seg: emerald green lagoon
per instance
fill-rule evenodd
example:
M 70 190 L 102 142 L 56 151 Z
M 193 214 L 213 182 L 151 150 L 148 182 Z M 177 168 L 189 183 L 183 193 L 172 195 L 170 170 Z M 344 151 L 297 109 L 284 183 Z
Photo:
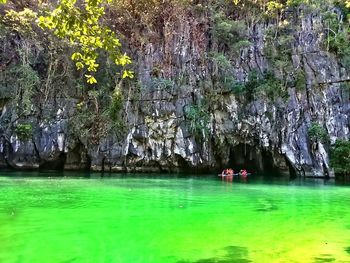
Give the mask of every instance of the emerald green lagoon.
M 118 176 L 101 178 L 97 175 L 90 178 L 64 177 L 52 177 L 51 173 L 39 178 L 30 173 L 3 173 L 0 179 L 0 262 L 9 263 L 39 262 L 61 263 L 77 262 L 106 263 L 122 262 L 129 263 L 147 262 L 154 263 L 188 263 L 192 262 L 205 263 L 215 262 L 226 263 L 238 263 L 254 262 L 258 263 L 289 262 L 302 263 L 315 262 L 350 262 L 350 187 L 320 180 L 273 181 L 267 182 L 260 178 L 243 181 L 223 182 L 214 176 L 199 177 L 145 176 Z

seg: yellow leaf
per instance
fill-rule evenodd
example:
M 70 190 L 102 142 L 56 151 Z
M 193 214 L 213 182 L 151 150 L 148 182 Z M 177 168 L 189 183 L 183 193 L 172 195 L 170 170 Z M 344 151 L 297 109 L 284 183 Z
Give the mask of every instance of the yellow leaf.
M 78 60 L 82 58 L 82 57 L 81 53 L 77 52 L 76 52 L 72 54 L 71 58 L 74 62 L 74 60 Z
M 92 84 L 98 83 L 97 82 L 97 80 L 91 75 L 85 75 L 85 76 L 87 79 L 87 83 Z
M 134 72 L 133 71 L 125 70 L 123 73 L 122 77 L 123 79 L 126 78 L 133 78 L 134 76 Z
M 79 70 L 84 68 L 84 64 L 81 62 L 77 62 L 76 65 L 77 69 Z

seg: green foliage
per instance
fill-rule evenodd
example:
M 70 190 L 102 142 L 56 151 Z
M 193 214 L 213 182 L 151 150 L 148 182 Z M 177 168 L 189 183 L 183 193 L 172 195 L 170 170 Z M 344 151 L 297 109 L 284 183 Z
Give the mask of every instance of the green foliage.
M 250 101 L 254 100 L 254 97 L 257 89 L 260 85 L 261 76 L 260 76 L 256 70 L 253 70 L 248 73 L 247 81 L 243 83 L 241 82 L 234 81 L 232 84 L 231 89 L 234 94 L 239 95 L 243 95 L 244 99 L 248 101 Z
M 19 107 L 21 112 L 27 115 L 30 113 L 33 106 L 32 99 L 34 93 L 34 89 L 39 84 L 40 80 L 38 74 L 32 68 L 29 64 L 24 64 L 12 68 L 10 71 L 11 75 L 16 78 L 14 82 L 14 87 L 18 87 L 14 98 L 18 107 Z
M 233 75 L 224 75 L 226 76 L 222 76 L 219 78 L 219 82 L 222 89 L 226 91 L 230 91 L 233 92 L 238 95 L 239 93 L 239 89 L 237 85 L 239 85 L 239 84 L 235 79 Z
M 340 84 L 340 87 L 342 90 L 350 92 L 350 83 L 348 82 L 344 82 Z
M 231 64 L 229 60 L 225 55 L 225 54 L 218 52 L 210 52 L 209 55 L 214 64 L 215 64 L 220 72 L 224 72 L 225 73 L 229 72 L 232 68 Z
M 33 33 L 32 25 L 35 21 L 37 17 L 37 13 L 30 9 L 26 8 L 24 8 L 24 10 L 18 12 L 12 9 L 11 10 L 7 10 L 5 15 L 1 18 L 1 22 L 12 30 L 18 32 L 22 34 L 28 34 Z
M 110 135 L 122 136 L 125 131 L 125 126 L 122 122 L 120 118 L 116 108 L 113 108 L 113 104 L 111 105 L 112 113 L 109 109 L 97 112 L 90 108 L 85 104 L 78 104 L 77 109 L 74 115 L 69 120 L 69 130 L 73 137 L 83 140 L 90 144 L 98 144 L 103 139 Z M 115 117 L 115 120 L 110 119 Z
M 120 120 L 120 112 L 122 108 L 123 104 L 123 97 L 120 89 L 119 86 L 117 86 L 114 91 L 112 96 L 111 103 L 109 109 L 109 114 L 111 118 L 114 122 L 116 122 Z
M 256 94 L 262 96 L 262 97 L 266 97 L 272 100 L 273 100 L 279 97 L 284 99 L 288 98 L 288 94 L 286 88 L 280 80 L 276 78 L 275 74 L 271 71 L 267 71 L 263 76 L 263 80 L 262 78 L 259 84 L 259 85 L 256 89 Z
M 277 1 L 268 1 L 266 5 L 266 14 L 270 16 L 272 16 L 279 12 L 283 9 L 284 5 L 281 3 Z
M 326 129 L 319 124 L 315 122 L 312 122 L 310 127 L 308 129 L 308 135 L 311 141 L 314 142 L 320 142 L 324 144 L 329 143 L 330 139 Z
M 213 63 L 214 69 L 215 67 L 214 72 L 216 72 L 218 78 L 219 84 L 224 90 L 232 90 L 235 83 L 232 72 L 232 67 L 231 63 L 227 57 L 222 53 L 218 52 L 210 52 L 209 55 Z
M 303 5 L 311 5 L 315 7 L 315 8 L 320 6 L 325 3 L 332 4 L 339 2 L 340 2 L 350 8 L 350 0 L 326 0 L 328 1 L 320 0 L 232 0 L 233 4 L 237 6 L 241 6 L 251 8 L 251 7 L 258 8 L 263 11 L 265 12 L 265 14 L 271 15 L 275 14 L 280 11 L 284 10 L 289 7 L 297 7 Z
M 288 22 L 284 24 L 277 27 L 271 27 L 266 31 L 265 36 L 265 40 L 264 53 L 267 58 L 271 63 L 283 76 L 292 71 L 292 46 L 295 38 L 291 34 L 291 26 Z
M 245 8 L 249 10 L 256 10 L 260 11 L 260 15 L 261 14 L 267 18 L 271 18 L 278 17 L 287 6 L 290 6 L 295 5 L 299 2 L 307 2 L 307 0 L 286 0 L 288 1 L 282 0 L 233 0 L 233 4 L 243 9 Z
M 104 4 L 112 2 L 109 0 L 84 0 L 83 8 L 77 2 L 77 0 L 62 0 L 57 7 L 49 15 L 39 17 L 39 26 L 51 30 L 59 38 L 68 40 L 72 46 L 76 46 L 79 50 L 72 55 L 72 60 L 76 62 L 76 66 L 78 70 L 86 68 L 89 74 L 85 74 L 88 84 L 95 84 L 97 81 L 93 74 L 99 66 L 97 59 L 99 55 L 98 51 L 103 51 L 108 53 L 111 60 L 117 65 L 124 67 L 131 63 L 131 59 L 125 54 L 121 53 L 121 43 L 113 31 L 101 23 L 102 18 L 105 14 L 105 9 Z M 125 69 L 121 78 L 133 77 L 133 72 Z
M 279 97 L 282 98 L 287 98 L 288 94 L 286 89 L 280 80 L 276 77 L 272 71 L 268 71 L 263 74 L 259 74 L 256 70 L 252 70 L 248 75 L 247 81 L 244 83 L 235 82 L 232 87 L 233 92 L 238 95 L 244 95 L 244 98 L 248 101 L 252 101 L 257 97 L 261 97 L 273 100 Z
M 309 1 L 301 0 L 287 0 L 286 5 L 287 3 L 287 6 L 293 7 L 297 7 L 303 4 L 305 4 L 309 3 Z
M 28 61 L 23 60 L 23 64 L 16 64 L 12 66 L 7 68 L 2 72 L 0 72 L 0 98 L 5 98 L 10 99 L 17 110 L 17 114 L 22 115 L 28 115 L 32 113 L 33 105 L 34 107 L 32 100 L 36 90 L 40 83 L 40 79 L 37 72 L 30 66 Z M 22 51 L 18 52 L 21 53 Z
M 349 47 L 349 43 L 348 36 L 347 32 L 340 32 L 335 35 L 334 36 L 330 34 L 329 35 L 329 43 L 328 50 L 331 52 L 333 52 L 341 56 L 346 54 Z
M 155 78 L 152 78 L 151 85 L 153 88 L 161 90 L 168 90 L 172 89 L 175 85 L 174 81 L 170 80 L 172 79 L 167 79 L 159 77 Z
M 330 36 L 329 47 L 329 51 L 333 52 L 339 55 L 345 67 L 350 67 L 350 42 L 349 37 L 347 32 L 341 32 L 336 35 L 337 36 L 331 37 Z
M 245 87 L 244 83 L 236 81 L 235 80 L 232 84 L 231 89 L 231 91 L 235 94 L 239 96 L 240 95 L 246 94 L 245 93 Z
M 350 24 L 350 0 L 348 2 L 343 0 L 334 0 L 334 5 L 341 10 L 344 16 L 345 23 L 347 19 L 348 24 Z
M 100 139 L 100 134 L 102 126 L 97 118 L 95 113 L 86 107 L 85 103 L 81 103 L 77 105 L 77 109 L 75 113 L 69 120 L 69 131 L 77 138 L 82 138 L 92 143 L 98 143 Z
M 305 87 L 306 83 L 305 73 L 300 69 L 295 69 L 292 58 L 294 42 L 295 42 L 293 25 L 286 20 L 277 25 L 268 28 L 265 34 L 264 54 L 270 63 L 272 69 L 265 76 L 266 81 L 263 85 L 266 95 L 271 98 L 281 97 L 285 99 L 288 97 L 287 87 L 294 85 L 297 90 L 301 90 Z
M 185 108 L 185 118 L 188 124 L 188 127 L 195 137 L 200 138 L 203 136 L 207 135 L 209 132 L 209 124 L 210 116 L 208 111 L 205 106 L 200 103 L 198 104 L 190 105 Z
M 340 57 L 345 67 L 350 67 L 350 46 L 349 32 L 350 19 L 347 26 L 343 26 L 343 21 L 339 21 L 338 15 L 336 13 L 329 11 L 323 12 L 323 21 L 325 25 L 326 34 L 323 45 L 327 51 L 334 53 Z M 350 14 L 350 9 L 346 8 L 345 6 L 341 5 L 345 16 Z
M 238 49 L 252 45 L 247 39 L 248 35 L 246 26 L 244 20 L 237 20 L 239 21 L 229 19 L 221 10 L 220 12 L 216 13 L 214 17 L 214 21 L 213 34 L 220 44 L 224 46 L 229 50 L 236 53 L 240 50 Z
M 243 39 L 240 40 L 233 44 L 232 49 L 233 47 L 234 52 L 236 52 L 237 53 L 240 49 L 245 48 L 246 48 L 252 45 L 252 44 L 249 40 Z
M 301 91 L 305 89 L 306 85 L 306 79 L 305 72 L 303 70 L 299 69 L 300 70 L 297 70 L 295 77 L 295 86 L 297 91 Z
M 335 144 L 332 148 L 330 154 L 330 164 L 334 169 L 336 174 L 346 175 L 350 175 L 350 141 L 344 140 L 337 140 Z
M 261 78 L 256 70 L 251 70 L 248 75 L 248 79 L 246 83 L 245 84 L 245 92 L 246 98 L 250 101 L 254 99 L 254 95 L 261 82 L 260 81 Z
M 121 137 L 125 131 L 125 125 L 122 119 L 123 97 L 121 85 L 115 85 L 111 93 L 112 80 L 109 74 L 108 67 L 98 72 L 98 78 L 102 82 L 98 87 L 100 89 L 89 89 L 84 99 L 77 103 L 75 113 L 69 120 L 69 129 L 73 136 L 81 140 L 87 140 L 87 143 L 98 144 L 100 141 L 108 136 L 116 136 Z
M 32 125 L 30 124 L 18 124 L 15 128 L 15 130 L 14 131 L 17 136 L 19 140 L 23 141 L 27 141 L 28 140 L 32 137 L 33 131 Z
M 32 89 L 37 85 L 38 85 L 40 80 L 38 75 L 36 71 L 28 64 L 22 64 L 24 65 L 19 65 L 14 67 L 11 69 L 11 73 L 17 78 L 17 83 L 27 89 Z

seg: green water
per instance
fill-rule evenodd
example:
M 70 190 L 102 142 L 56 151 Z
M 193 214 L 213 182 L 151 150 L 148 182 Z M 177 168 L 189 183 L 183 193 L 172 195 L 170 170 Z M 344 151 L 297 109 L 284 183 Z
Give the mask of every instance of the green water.
M 350 262 L 350 186 L 337 186 L 330 182 L 326 184 L 322 181 L 263 183 L 256 181 L 225 183 L 214 177 L 199 178 L 129 177 L 105 178 L 51 178 L 11 177 L 6 173 L 4 177 L 0 177 L 0 262 L 10 263 L 29 262 L 84 262 L 99 263 L 125 262 L 129 263 L 144 262 L 195 262 L 202 263 L 219 262 L 223 263 L 234 262 L 244 263 L 249 262 Z

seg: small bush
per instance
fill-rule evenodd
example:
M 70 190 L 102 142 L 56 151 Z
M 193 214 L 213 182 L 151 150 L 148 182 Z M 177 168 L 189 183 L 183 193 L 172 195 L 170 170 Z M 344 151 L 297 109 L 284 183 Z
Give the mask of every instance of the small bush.
M 209 113 L 202 104 L 199 104 L 195 105 L 191 105 L 185 108 L 185 118 L 188 123 L 190 130 L 193 134 L 195 137 L 200 138 L 204 133 L 204 135 L 209 133 L 209 120 L 210 118 Z
M 255 99 L 256 96 L 265 98 L 273 100 L 279 97 L 283 98 L 287 98 L 288 94 L 286 89 L 283 85 L 281 81 L 276 77 L 272 71 L 268 71 L 263 74 L 259 74 L 256 70 L 252 70 L 248 75 L 248 80 L 244 83 L 240 83 L 234 82 L 231 89 L 235 94 L 244 94 L 247 101 L 251 101 Z
M 350 175 L 350 141 L 344 140 L 337 140 L 335 144 L 332 148 L 330 154 L 330 163 L 331 167 L 333 167 L 336 174 L 346 175 Z
M 342 26 L 342 22 L 338 20 L 338 15 L 333 12 L 328 11 L 323 14 L 324 18 L 323 21 L 325 25 L 325 37 L 323 45 L 328 51 L 333 53 L 337 55 L 341 60 L 342 64 L 346 67 L 350 67 L 350 47 L 349 30 L 347 26 Z M 344 14 L 345 17 L 348 14 Z
M 295 87 L 297 91 L 301 91 L 305 89 L 306 85 L 306 79 L 305 72 L 302 70 L 298 70 L 296 73 L 294 80 L 295 80 Z
M 243 83 L 235 81 L 231 87 L 231 91 L 236 95 L 240 95 L 244 94 L 245 86 Z
M 326 129 L 319 124 L 315 122 L 313 122 L 309 128 L 308 130 L 308 134 L 311 141 L 314 142 L 329 143 L 330 140 L 327 132 Z
M 115 88 L 114 92 L 111 99 L 111 103 L 109 108 L 109 112 L 110 118 L 114 121 L 119 121 L 120 119 L 120 114 L 123 104 L 123 97 L 120 89 L 119 88 Z
M 283 98 L 287 98 L 288 94 L 286 88 L 285 88 L 280 80 L 276 78 L 276 77 L 272 71 L 269 71 L 264 74 L 259 86 L 257 89 L 256 93 L 259 95 L 265 96 L 270 99 L 273 100 L 279 97 Z
M 209 55 L 211 59 L 217 66 L 219 71 L 225 74 L 225 73 L 229 72 L 232 68 L 231 62 L 229 60 L 223 53 L 215 52 L 210 52 Z
M 175 85 L 175 83 L 170 79 L 160 78 L 160 77 L 158 78 L 153 78 L 151 84 L 155 89 L 161 89 L 168 90 L 172 89 Z
M 301 5 L 306 3 L 305 0 L 287 0 L 287 6 L 293 7 L 297 7 Z
M 18 139 L 22 141 L 26 141 L 30 139 L 32 136 L 33 132 L 32 125 L 30 124 L 18 124 L 15 128 L 15 134 L 17 135 Z
M 245 47 L 251 43 L 248 40 L 247 32 L 247 28 L 243 20 L 232 20 L 227 17 L 223 12 L 218 12 L 214 17 L 214 22 L 213 33 L 214 37 L 218 40 L 219 44 L 223 45 L 231 51 L 235 52 L 239 51 L 240 48 Z

